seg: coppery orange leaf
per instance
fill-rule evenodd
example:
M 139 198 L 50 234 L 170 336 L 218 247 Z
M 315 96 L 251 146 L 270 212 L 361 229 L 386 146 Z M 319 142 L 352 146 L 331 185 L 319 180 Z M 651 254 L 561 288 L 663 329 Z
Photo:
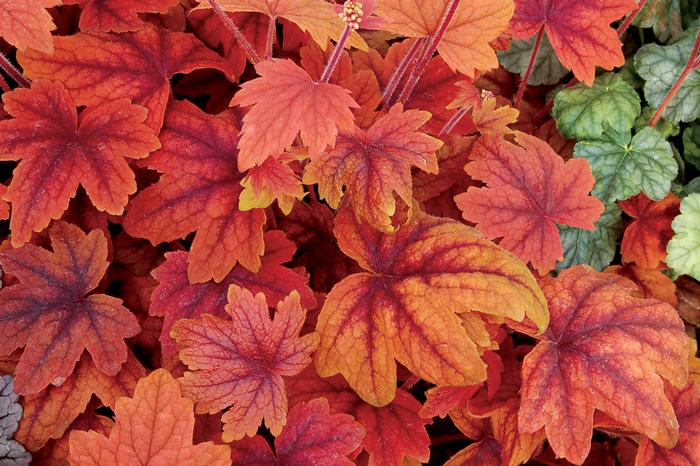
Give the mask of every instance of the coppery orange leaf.
M 81 31 L 120 32 L 134 31 L 144 27 L 144 22 L 139 18 L 138 13 L 167 13 L 169 8 L 179 4 L 179 0 L 64 0 L 63 4 L 82 4 L 82 10 L 80 16 L 79 27 Z
M 0 36 L 20 50 L 34 49 L 47 53 L 52 53 L 54 49 L 52 41 L 51 31 L 55 28 L 55 24 L 46 9 L 61 4 L 61 0 L 0 0 Z
M 633 281 L 639 288 L 644 298 L 655 298 L 666 302 L 675 306 L 678 301 L 676 295 L 676 286 L 672 279 L 663 273 L 658 269 L 644 269 L 633 263 L 622 265 L 614 265 L 606 268 L 603 272 L 608 272 L 623 276 Z

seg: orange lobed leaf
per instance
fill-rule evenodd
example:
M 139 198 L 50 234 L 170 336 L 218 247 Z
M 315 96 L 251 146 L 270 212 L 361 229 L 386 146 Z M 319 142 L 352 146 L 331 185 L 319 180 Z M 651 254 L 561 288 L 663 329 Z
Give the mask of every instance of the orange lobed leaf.
M 563 251 L 556 223 L 592 230 L 595 222 L 603 211 L 604 205 L 589 193 L 595 182 L 587 161 L 581 158 L 565 161 L 554 152 L 546 142 L 524 133 L 516 133 L 517 146 L 500 136 L 482 136 L 475 146 L 472 157 L 476 159 L 464 168 L 472 178 L 480 179 L 486 183 L 486 187 L 470 187 L 467 192 L 454 197 L 466 220 L 476 223 L 477 228 L 491 238 L 502 238 L 499 244 L 514 253 L 524 261 L 529 261 L 542 275 L 553 269 L 557 260 L 563 260 Z
M 78 115 L 73 101 L 64 87 L 60 84 L 47 81 L 35 81 L 30 89 L 18 89 L 2 96 L 6 110 L 14 119 L 0 121 L 0 160 L 20 160 L 4 198 L 12 203 L 11 229 L 13 246 L 18 247 L 30 240 L 32 231 L 40 232 L 46 228 L 51 220 L 60 218 L 80 185 L 84 187 L 96 209 L 118 215 L 122 213 L 130 195 L 136 191 L 135 175 L 124 158 L 142 158 L 160 146 L 158 139 L 148 127 L 142 124 L 146 118 L 146 109 L 130 104 L 128 100 L 121 99 L 95 107 L 90 107 Z
M 153 277 L 159 282 L 152 294 L 149 313 L 155 316 L 163 316 L 164 320 L 160 340 L 164 357 L 174 356 L 176 350 L 175 342 L 169 334 L 176 321 L 187 318 L 196 318 L 205 313 L 225 317 L 224 308 L 229 286 L 233 284 L 246 288 L 255 293 L 263 293 L 270 302 L 278 302 L 295 289 L 300 295 L 302 306 L 313 309 L 316 305 L 314 294 L 307 284 L 307 278 L 286 267 L 280 265 L 291 260 L 295 247 L 279 230 L 265 233 L 265 243 L 266 251 L 262 258 L 261 266 L 257 273 L 253 273 L 239 265 L 233 268 L 220 283 L 193 284 L 188 280 L 187 267 L 189 254 L 182 251 L 165 253 L 166 261 L 152 272 Z
M 627 278 L 634 282 L 641 291 L 643 298 L 655 298 L 666 302 L 674 306 L 677 304 L 678 300 L 676 296 L 676 284 L 668 276 L 664 274 L 658 269 L 644 269 L 633 263 L 628 264 L 608 266 L 604 271 L 616 274 Z
M 435 151 L 442 146 L 442 142 L 417 130 L 431 117 L 428 112 L 413 110 L 403 111 L 402 104 L 395 104 L 387 114 L 381 117 L 366 131 L 356 127 L 352 131 L 341 133 L 333 149 L 317 157 L 312 156 L 312 160 L 305 170 L 303 182 L 307 184 L 319 183 L 319 195 L 332 207 L 337 209 L 345 192 L 356 214 L 376 228 L 385 231 L 393 231 L 392 217 L 396 211 L 395 193 L 410 207 L 413 201 L 411 167 L 415 166 L 430 173 L 436 173 L 438 169 Z
M 369 455 L 368 466 L 402 466 L 407 459 L 414 459 L 421 462 L 427 462 L 430 455 L 430 439 L 424 425 L 429 422 L 418 415 L 421 405 L 411 394 L 401 389 L 397 389 L 396 396 L 391 403 L 383 407 L 376 407 L 362 401 L 342 377 L 320 378 L 311 366 L 299 375 L 290 379 L 287 390 L 289 395 L 290 405 L 295 406 L 298 402 L 311 400 L 317 397 L 327 398 L 332 413 L 344 413 L 352 415 L 365 429 L 367 433 L 363 440 L 362 445 Z
M 69 460 L 73 466 L 109 466 L 113 465 L 128 466 L 170 466 L 174 465 L 201 466 L 230 466 L 230 448 L 225 445 L 215 445 L 210 442 L 192 445 L 194 418 L 192 401 L 182 397 L 177 381 L 164 369 L 158 369 L 146 377 L 140 380 L 136 386 L 133 398 L 121 398 L 117 400 L 115 410 L 116 422 L 108 438 L 97 432 L 72 431 L 69 442 L 70 448 Z
M 264 212 L 258 209 L 245 212 L 238 209 L 239 197 L 243 189 L 241 182 L 245 176 L 236 169 L 236 137 L 237 129 L 234 116 L 230 111 L 217 116 L 208 115 L 189 102 L 173 102 L 168 109 L 160 137 L 163 147 L 144 162 L 145 166 L 163 173 L 158 182 L 140 192 L 131 202 L 123 223 L 127 232 L 133 236 L 143 237 L 155 244 L 185 237 L 192 231 L 197 231 L 189 256 L 188 277 L 194 284 L 212 280 L 221 282 L 238 262 L 253 272 L 260 268 L 260 256 L 264 250 L 263 234 Z
M 482 135 L 487 134 L 501 135 L 512 134 L 514 131 L 507 126 L 513 124 L 518 120 L 519 111 L 507 105 L 497 107 L 497 102 L 495 98 L 491 97 L 487 97 L 483 101 L 476 104 L 472 111 L 472 118 L 477 129 Z
M 92 31 L 105 32 L 121 32 L 134 31 L 144 27 L 144 22 L 139 18 L 138 13 L 167 13 L 169 8 L 179 4 L 179 0 L 64 0 L 64 4 L 81 4 L 82 10 L 80 16 L 79 27 L 82 32 Z
M 239 197 L 239 208 L 244 211 L 256 208 L 266 208 L 276 200 L 280 209 L 286 216 L 290 213 L 296 200 L 304 199 L 305 194 L 302 183 L 300 178 L 288 164 L 296 159 L 293 154 L 284 153 L 279 159 L 270 157 L 261 164 L 251 168 L 241 183 L 244 188 Z
M 661 201 L 655 202 L 648 198 L 643 192 L 627 200 L 618 202 L 621 209 L 634 219 L 626 228 L 624 232 L 621 248 L 622 259 L 626 262 L 636 262 L 641 268 L 652 269 L 657 267 L 666 260 L 666 247 L 668 242 L 674 234 L 670 224 L 676 216 L 680 214 L 680 199 L 671 193 Z
M 575 77 L 589 86 L 593 84 L 596 65 L 609 70 L 624 64 L 624 57 L 617 32 L 609 24 L 637 8 L 637 0 L 586 0 L 573 2 L 566 0 L 515 0 L 516 8 L 510 27 L 514 37 L 520 39 L 526 39 L 537 33 L 545 32 L 559 60 L 563 66 L 573 71 Z
M 4 19 L 0 24 L 0 36 L 20 50 L 34 49 L 46 53 L 52 53 L 54 49 L 52 41 L 51 31 L 56 28 L 51 16 L 45 9 L 50 8 L 61 4 L 61 0 L 0 0 L 0 16 Z
M 104 294 L 89 294 L 98 284 L 107 269 L 107 242 L 102 232 L 95 230 L 86 235 L 78 227 L 61 221 L 53 224 L 49 231 L 53 252 L 29 244 L 17 249 L 10 249 L 0 252 L 0 262 L 4 271 L 17 277 L 20 283 L 0 290 L 0 318 L 4 322 L 0 329 L 0 355 L 8 355 L 21 346 L 25 347 L 16 369 L 15 387 L 17 392 L 24 395 L 41 392 L 48 384 L 61 385 L 72 372 L 84 349 L 88 350 L 97 368 L 108 376 L 116 375 L 127 358 L 127 348 L 123 339 L 137 334 L 140 329 L 136 317 L 121 304 L 121 300 Z
M 473 0 L 460 2 L 437 48 L 440 55 L 452 69 L 473 78 L 477 71 L 486 71 L 498 67 L 498 61 L 494 51 L 489 43 L 507 30 L 509 21 L 513 15 L 514 5 L 513 0 Z M 397 0 L 384 0 L 377 4 L 377 14 L 391 19 L 383 27 L 387 31 L 412 37 L 427 37 L 436 31 L 444 12 L 451 2 L 447 0 L 417 0 L 413 1 Z
M 335 145 L 337 130 L 352 131 L 354 118 L 350 109 L 359 107 L 350 95 L 350 91 L 333 84 L 314 82 L 307 72 L 290 60 L 282 59 L 272 59 L 257 64 L 255 68 L 260 77 L 244 83 L 231 101 L 231 105 L 252 107 L 244 117 L 239 144 L 238 169 L 244 171 L 262 162 L 270 156 L 277 157 L 291 146 L 298 134 L 312 156 L 319 154 L 325 150 L 327 145 Z
M 348 414 L 331 414 L 328 401 L 324 398 L 317 398 L 307 402 L 300 402 L 290 410 L 288 422 L 280 434 L 275 440 L 275 449 L 274 453 L 263 437 L 257 436 L 240 442 L 234 446 L 232 457 L 234 464 L 265 466 L 269 465 L 302 466 L 326 464 L 337 466 L 351 466 L 355 464 L 347 456 L 360 446 L 365 430 Z
M 222 71 L 228 76 L 234 76 L 234 69 L 229 62 L 210 50 L 191 34 L 171 31 L 160 27 L 147 26 L 138 31 L 119 34 L 103 33 L 82 33 L 54 38 L 55 53 L 51 55 L 34 51 L 19 52 L 18 59 L 28 77 L 32 79 L 51 79 L 61 82 L 66 88 L 77 105 L 95 105 L 121 98 L 127 98 L 148 109 L 146 124 L 156 131 L 160 130 L 167 105 L 171 95 L 170 80 L 176 73 L 185 73 L 204 68 L 212 68 Z
M 649 437 L 662 446 L 673 447 L 678 439 L 678 423 L 671 404 L 663 393 L 663 377 L 677 387 L 685 385 L 688 375 L 688 348 L 683 323 L 670 305 L 654 299 L 641 299 L 631 296 L 635 286 L 627 280 L 610 274 L 599 273 L 586 266 L 577 266 L 561 272 L 557 279 L 545 278 L 541 282 L 550 307 L 551 319 L 549 327 L 533 350 L 523 360 L 521 402 L 519 414 L 519 428 L 521 432 L 533 432 L 544 426 L 548 440 L 555 453 L 577 464 L 583 463 L 590 450 L 594 411 L 598 410 L 620 423 Z
M 263 420 L 274 436 L 279 435 L 287 419 L 287 400 L 284 378 L 298 374 L 311 363 L 311 355 L 318 345 L 319 337 L 315 332 L 300 337 L 299 333 L 305 320 L 306 310 L 301 306 L 299 293 L 295 291 L 278 303 L 274 319 L 270 319 L 266 297 L 261 293 L 254 295 L 246 289 L 231 284 L 228 291 L 228 304 L 226 308 L 230 321 L 206 313 L 197 319 L 186 319 L 176 322 L 171 333 L 180 348 L 179 357 L 190 369 L 180 381 L 185 395 L 195 400 L 197 412 L 213 414 L 230 407 L 222 418 L 224 425 L 222 437 L 225 442 L 255 435 Z
M 336 284 L 329 294 L 318 318 L 317 328 L 322 338 L 316 357 L 316 367 L 321 376 L 330 376 L 340 372 L 364 400 L 376 406 L 386 405 L 394 398 L 396 389 L 396 360 L 422 379 L 440 385 L 469 385 L 486 379 L 486 369 L 476 345 L 469 337 L 456 313 L 476 311 L 520 321 L 527 316 L 542 330 L 547 326 L 548 317 L 544 298 L 533 277 L 524 265 L 504 250 L 483 238 L 471 228 L 453 221 L 417 213 L 415 219 L 391 235 L 377 231 L 367 224 L 358 222 L 350 210 L 343 209 L 336 219 L 335 234 L 343 251 L 358 262 L 366 272 L 353 274 Z

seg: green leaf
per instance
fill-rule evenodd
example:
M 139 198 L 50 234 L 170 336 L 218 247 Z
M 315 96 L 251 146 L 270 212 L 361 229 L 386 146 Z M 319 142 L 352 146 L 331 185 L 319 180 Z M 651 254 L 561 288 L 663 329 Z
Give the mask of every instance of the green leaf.
M 630 139 L 628 134 L 625 138 L 581 141 L 574 148 L 574 156 L 585 157 L 589 162 L 596 181 L 593 194 L 605 203 L 611 203 L 617 200 L 626 199 L 642 191 L 652 200 L 661 200 L 668 194 L 672 181 L 678 173 L 678 166 L 675 160 L 671 146 L 656 129 L 647 127 Z
M 673 123 L 663 118 L 662 118 L 656 123 L 655 127 L 665 139 L 671 136 L 677 136 L 680 132 L 680 125 L 677 123 Z M 643 128 L 648 126 L 656 110 L 651 107 L 644 107 L 641 114 L 637 118 L 635 121 L 634 128 L 636 132 L 641 131 Z
M 653 28 L 654 33 L 659 40 L 664 43 L 681 34 L 683 29 L 683 23 L 681 13 L 681 0 L 655 0 L 647 2 L 633 22 L 633 24 L 641 28 Z
M 683 144 L 683 157 L 685 161 L 690 163 L 700 170 L 700 124 L 696 124 L 689 127 L 684 130 L 682 138 Z
M 636 117 L 640 114 L 641 108 L 639 94 L 621 76 L 609 73 L 596 79 L 592 87 L 588 87 L 583 84 L 578 84 L 569 89 L 563 89 L 556 95 L 552 114 L 556 120 L 559 131 L 566 137 L 579 140 L 584 139 L 599 139 L 605 134 L 612 132 L 619 134 L 625 134 L 633 127 Z
M 570 71 L 561 65 L 545 34 L 541 41 L 540 46 L 528 83 L 530 85 L 536 86 L 541 85 L 550 85 L 558 83 L 562 77 Z M 516 73 L 523 77 L 527 69 L 536 38 L 535 36 L 526 40 L 512 40 L 509 50 L 497 53 L 501 65 L 508 71 L 512 73 Z
M 666 262 L 676 273 L 689 275 L 696 279 L 700 279 L 700 194 L 691 194 L 681 201 L 681 214 L 674 219 L 672 225 L 675 234 L 668 244 L 667 249 L 667 257 Z
M 644 90 L 645 99 L 654 107 L 658 108 L 676 81 L 688 61 L 697 31 L 697 28 L 686 32 L 679 41 L 671 45 L 663 46 L 656 44 L 649 44 L 641 47 L 635 56 L 635 66 L 638 73 L 645 81 Z M 700 70 L 695 70 L 688 75 L 676 94 L 670 101 L 662 116 L 672 122 L 689 122 L 700 117 Z
M 587 264 L 600 272 L 611 263 L 615 254 L 618 239 L 624 228 L 620 208 L 614 203 L 606 206 L 605 210 L 595 224 L 595 230 L 591 231 L 567 226 L 559 226 L 561 240 L 564 252 L 564 260 L 557 265 L 558 271 L 579 264 Z

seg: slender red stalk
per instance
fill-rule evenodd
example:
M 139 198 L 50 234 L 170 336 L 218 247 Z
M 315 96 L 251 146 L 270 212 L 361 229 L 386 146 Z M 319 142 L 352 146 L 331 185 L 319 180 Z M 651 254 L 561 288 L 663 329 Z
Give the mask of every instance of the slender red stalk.
M 431 442 L 431 446 L 441 445 L 455 441 L 461 441 L 466 440 L 466 436 L 462 434 L 447 434 L 442 436 L 434 437 Z
M 514 102 L 514 107 L 519 108 L 526 88 L 533 70 L 536 59 L 541 43 L 544 32 L 544 25 L 542 25 L 539 30 L 533 47 L 526 71 L 521 80 Z
M 445 10 L 437 28 L 430 37 L 427 45 L 421 57 L 412 70 L 400 95 L 399 100 L 404 103 L 407 101 L 421 77 L 438 46 L 440 41 L 444 35 L 459 5 L 460 0 L 451 0 Z
M 351 34 L 354 29 L 350 24 L 346 24 L 341 35 L 331 56 L 328 61 L 318 82 L 321 83 L 328 83 L 342 55 L 343 50 L 346 43 Z
M 267 33 L 266 48 L 265 60 L 272 58 L 273 54 L 274 37 L 276 30 L 276 18 L 271 15 Z
M 23 75 L 21 71 L 2 53 L 0 51 L 0 68 L 12 79 L 20 85 L 24 87 L 31 87 L 31 81 Z
M 213 9 L 228 30 L 233 34 L 235 38 L 244 50 L 249 60 L 255 65 L 261 61 L 260 57 L 233 21 L 221 7 L 216 0 L 208 0 Z
M 441 130 L 438 136 L 440 137 L 452 131 L 453 129 L 461 120 L 468 112 L 471 108 L 460 108 L 445 124 Z
M 392 98 L 400 82 L 411 63 L 415 63 L 416 58 L 423 45 L 427 43 L 427 37 L 422 37 L 415 40 L 400 62 L 398 64 L 390 78 L 382 94 L 382 102 L 384 102 L 387 107 L 390 107 L 392 103 Z
M 650 121 L 649 126 L 653 127 L 657 124 L 670 101 L 671 101 L 678 91 L 687 77 L 690 74 L 700 67 L 700 59 L 698 59 L 698 51 L 700 48 L 700 30 L 699 30 L 696 37 L 692 51 L 686 64 L 676 81 L 657 109 L 654 115 Z
M 4 92 L 8 92 L 11 90 L 8 83 L 2 75 L 0 75 L 0 89 Z

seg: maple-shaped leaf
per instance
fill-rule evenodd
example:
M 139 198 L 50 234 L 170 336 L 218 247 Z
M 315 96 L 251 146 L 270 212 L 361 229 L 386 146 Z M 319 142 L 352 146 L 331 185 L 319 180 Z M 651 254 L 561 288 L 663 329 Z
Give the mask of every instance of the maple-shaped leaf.
M 264 249 L 262 226 L 266 218 L 263 210 L 239 211 L 238 199 L 243 188 L 240 183 L 244 176 L 236 169 L 237 151 L 237 129 L 234 116 L 230 111 L 217 116 L 208 115 L 189 102 L 174 102 L 169 106 L 160 136 L 162 147 L 144 162 L 145 166 L 163 173 L 158 182 L 143 190 L 131 201 L 124 222 L 124 228 L 130 235 L 145 238 L 155 244 L 185 237 L 192 231 L 197 231 L 189 256 L 188 276 L 192 282 L 197 283 L 209 280 L 221 281 L 238 262 L 253 272 L 260 268 L 260 257 Z
M 493 97 L 487 97 L 475 105 L 472 111 L 472 119 L 476 128 L 482 135 L 491 134 L 510 134 L 515 132 L 507 126 L 513 124 L 518 120 L 519 111 L 507 105 L 497 107 L 497 100 Z
M 413 110 L 403 111 L 402 104 L 395 104 L 387 114 L 381 117 L 367 130 L 355 127 L 353 131 L 341 132 L 334 148 L 318 157 L 313 157 L 304 174 L 303 180 L 305 184 L 319 183 L 319 195 L 332 207 L 337 209 L 345 192 L 357 215 L 382 231 L 392 231 L 392 217 L 396 211 L 395 192 L 409 207 L 412 203 L 412 188 L 411 167 L 417 167 L 429 173 L 436 173 L 438 169 L 435 151 L 442 146 L 442 142 L 424 133 L 417 131 L 431 116 L 428 112 Z
M 0 0 L 0 16 L 2 20 L 0 24 L 0 36 L 19 50 L 33 49 L 51 54 L 54 50 L 51 33 L 56 27 L 47 9 L 61 4 L 61 0 Z
M 547 143 L 535 137 L 522 133 L 516 133 L 517 146 L 498 136 L 482 136 L 472 155 L 474 161 L 464 167 L 470 177 L 485 181 L 486 187 L 471 187 L 467 192 L 454 197 L 466 220 L 476 223 L 477 227 L 490 238 L 502 238 L 500 245 L 514 253 L 524 261 L 529 262 L 542 274 L 553 269 L 557 260 L 563 260 L 563 251 L 556 223 L 592 230 L 603 209 L 603 204 L 588 194 L 595 183 L 587 163 L 577 159 L 565 161 L 553 151 Z
M 677 176 L 678 168 L 671 146 L 655 128 L 647 127 L 630 138 L 630 134 L 620 138 L 603 136 L 600 140 L 586 140 L 577 143 L 574 149 L 575 156 L 587 158 L 596 181 L 593 194 L 604 202 L 609 203 L 622 199 L 626 199 L 641 192 L 654 200 L 661 200 L 669 193 L 671 182 Z
M 694 192 L 682 200 L 680 207 L 680 215 L 675 218 L 672 223 L 672 228 L 675 233 L 667 245 L 667 253 L 666 262 L 676 273 L 689 275 L 700 281 L 700 244 L 700 194 Z
M 273 435 L 279 435 L 287 420 L 287 401 L 284 378 L 298 374 L 311 362 L 311 354 L 318 346 L 319 338 L 316 332 L 299 337 L 299 333 L 304 323 L 306 312 L 300 303 L 300 295 L 295 291 L 277 304 L 274 319 L 270 319 L 266 297 L 261 293 L 254 295 L 246 289 L 232 284 L 228 291 L 228 304 L 225 308 L 230 320 L 206 314 L 197 319 L 185 319 L 177 322 L 171 332 L 180 349 L 179 357 L 189 368 L 180 382 L 185 395 L 195 400 L 197 412 L 212 414 L 231 407 L 222 417 L 224 425 L 222 437 L 225 442 L 255 435 L 263 420 Z
M 630 263 L 623 265 L 614 265 L 606 268 L 604 271 L 608 273 L 613 273 L 627 278 L 636 284 L 644 298 L 655 298 L 666 302 L 674 306 L 677 304 L 678 300 L 676 296 L 676 286 L 672 279 L 666 275 L 659 269 L 645 269 L 640 267 L 634 263 Z M 679 315 L 683 316 L 679 309 Z
M 116 422 L 108 438 L 96 432 L 73 431 L 70 436 L 70 464 L 77 466 L 108 466 L 112 465 L 129 466 L 160 466 L 181 465 L 204 466 L 230 466 L 230 448 L 226 445 L 215 445 L 211 442 L 192 445 L 192 435 L 194 424 L 193 401 L 181 396 L 180 388 L 177 381 L 164 369 L 158 369 L 139 381 L 132 398 L 123 397 L 117 400 L 115 410 Z
M 626 262 L 636 262 L 641 268 L 654 269 L 666 259 L 666 247 L 668 242 L 674 234 L 670 224 L 680 212 L 680 199 L 673 194 L 670 194 L 660 201 L 654 202 L 642 193 L 627 200 L 619 202 L 621 209 L 627 214 L 634 219 L 626 228 L 623 237 L 621 248 L 622 259 Z
M 335 234 L 343 251 L 358 262 L 366 272 L 353 274 L 336 284 L 327 297 L 318 319 L 317 328 L 321 336 L 321 344 L 316 353 L 316 366 L 320 376 L 327 377 L 340 372 L 362 399 L 376 406 L 386 405 L 394 398 L 396 389 L 396 360 L 418 376 L 432 383 L 447 385 L 469 385 L 486 379 L 486 367 L 475 344 L 469 337 L 456 313 L 477 311 L 522 321 L 526 316 L 541 329 L 546 327 L 548 318 L 542 295 L 533 277 L 524 265 L 506 251 L 485 239 L 473 229 L 448 219 L 433 217 L 417 212 L 413 220 L 391 234 L 383 233 L 358 220 L 350 210 L 344 208 L 336 219 Z
M 10 226 L 12 233 L 12 244 L 16 247 L 28 242 L 33 231 L 39 232 L 46 228 L 51 220 L 60 218 L 80 185 L 84 187 L 93 204 L 100 210 L 119 215 L 128 201 L 128 196 L 136 191 L 135 177 L 125 158 L 143 158 L 160 145 L 153 131 L 143 124 L 146 117 L 146 109 L 130 104 L 125 98 L 90 108 L 78 115 L 73 101 L 64 87 L 60 84 L 47 81 L 35 81 L 30 89 L 21 88 L 3 95 L 5 110 L 15 118 L 0 121 L 0 160 L 20 160 L 4 198 L 12 203 Z
M 622 135 L 627 134 L 634 124 L 641 111 L 640 97 L 634 88 L 619 74 L 609 73 L 596 79 L 595 83 L 590 87 L 582 84 L 578 84 L 568 89 L 563 89 L 556 94 L 552 114 L 556 120 L 559 131 L 566 137 L 573 139 L 599 139 L 605 134 L 613 133 Z
M 365 433 L 363 427 L 348 414 L 331 414 L 328 401 L 324 398 L 316 398 L 308 402 L 300 402 L 290 409 L 287 425 L 275 439 L 274 453 L 265 439 L 260 435 L 235 444 L 232 457 L 234 464 L 240 465 L 273 466 L 277 465 L 294 466 L 323 465 L 351 466 L 355 464 L 347 456 L 360 446 Z
M 179 4 L 179 0 L 64 0 L 63 4 L 80 4 L 82 8 L 79 23 L 80 30 L 84 32 L 92 31 L 107 32 L 121 32 L 134 31 L 144 27 L 144 22 L 139 18 L 138 13 L 167 13 L 169 8 Z
M 670 45 L 648 44 L 640 48 L 634 57 L 635 68 L 640 77 L 645 80 L 644 87 L 644 95 L 649 104 L 657 108 L 667 96 L 683 71 L 690 56 L 698 33 L 698 26 L 687 30 L 679 40 Z M 691 70 L 667 105 L 662 114 L 664 118 L 672 122 L 690 122 L 700 117 L 700 67 Z
M 309 367 L 299 375 L 290 379 L 287 390 L 289 395 L 290 405 L 294 406 L 301 401 L 308 401 L 318 397 L 327 398 L 332 413 L 344 413 L 352 415 L 365 429 L 367 433 L 363 440 L 362 445 L 369 455 L 369 466 L 402 466 L 406 460 L 413 459 L 422 462 L 428 462 L 430 454 L 430 440 L 424 425 L 429 422 L 418 415 L 421 405 L 411 394 L 402 389 L 397 389 L 396 396 L 391 403 L 383 407 L 376 407 L 362 401 L 342 377 L 320 378 L 313 367 Z
M 679 424 L 679 436 L 678 443 L 672 448 L 668 449 L 655 444 L 652 440 L 644 438 L 640 444 L 637 455 L 635 466 L 693 466 L 700 463 L 700 385 L 691 382 L 684 389 L 678 389 L 670 386 L 666 386 L 666 392 L 673 405 Z
M 33 452 L 40 449 L 51 439 L 61 438 L 74 420 L 85 410 L 94 393 L 105 406 L 113 408 L 117 398 L 132 395 L 138 380 L 146 375 L 146 371 L 131 353 L 116 376 L 109 376 L 101 372 L 87 355 L 83 354 L 74 371 L 60 386 L 50 386 L 38 393 L 25 396 L 23 402 L 25 413 L 15 437 Z
M 23 415 L 23 408 L 18 401 L 19 397 L 14 389 L 13 377 L 9 375 L 2 375 L 0 378 L 0 464 L 10 466 L 25 466 L 30 464 L 32 457 L 18 441 L 12 440 L 13 433 L 14 434 Z
M 231 104 L 247 107 L 252 107 L 244 117 L 239 147 L 238 169 L 243 171 L 263 162 L 268 156 L 277 157 L 291 146 L 298 134 L 312 156 L 319 154 L 325 150 L 327 145 L 335 146 L 337 130 L 352 131 L 354 124 L 354 117 L 350 109 L 359 107 L 350 95 L 350 91 L 333 84 L 314 82 L 305 71 L 288 59 L 272 59 L 257 64 L 255 68 L 260 76 L 241 85 L 241 90 L 235 94 Z
M 108 375 L 116 375 L 127 356 L 127 349 L 123 339 L 137 334 L 140 330 L 136 317 L 121 304 L 121 300 L 104 294 L 87 294 L 98 285 L 107 268 L 107 242 L 102 231 L 94 230 L 86 235 L 76 226 L 63 222 L 56 222 L 49 230 L 53 252 L 30 244 L 17 249 L 10 249 L 0 252 L 0 262 L 5 272 L 19 278 L 19 284 L 0 290 L 0 318 L 4 324 L 0 328 L 0 354 L 6 355 L 20 347 L 25 347 L 17 366 L 15 383 L 18 393 L 25 395 L 39 392 L 51 383 L 59 385 L 71 374 L 84 349 L 88 350 L 98 369 Z
M 498 67 L 498 61 L 495 53 L 489 44 L 508 28 L 508 23 L 514 12 L 514 3 L 509 0 L 474 0 L 459 3 L 456 10 L 437 47 L 439 54 L 453 70 L 471 77 L 475 76 L 476 71 L 486 71 Z M 418 0 L 411 2 L 400 0 L 386 0 L 378 2 L 377 14 L 391 19 L 382 27 L 387 31 L 411 37 L 427 37 L 432 35 L 438 28 L 445 12 L 450 4 L 449 0 Z
M 521 432 L 532 432 L 544 427 L 550 444 L 556 454 L 578 464 L 583 462 L 590 450 L 594 411 L 598 410 L 631 429 L 649 437 L 661 445 L 672 447 L 678 439 L 678 424 L 670 402 L 663 394 L 663 378 L 677 386 L 684 386 L 688 376 L 688 348 L 683 323 L 672 306 L 657 300 L 636 298 L 629 292 L 636 289 L 631 282 L 611 274 L 599 273 L 585 266 L 577 266 L 561 272 L 557 279 L 546 278 L 540 282 L 548 301 L 551 320 L 548 328 L 535 347 L 524 359 L 522 373 L 521 404 L 519 414 L 519 428 Z
M 596 223 L 594 231 L 565 226 L 558 226 L 564 253 L 564 259 L 557 264 L 557 269 L 562 270 L 580 264 L 588 265 L 597 271 L 601 271 L 611 263 L 616 253 L 618 240 L 624 229 L 620 208 L 615 204 L 608 204 Z
M 302 31 L 307 32 L 318 45 L 325 49 L 331 39 L 338 40 L 341 35 L 345 25 L 336 12 L 333 4 L 322 0 L 218 0 L 217 2 L 223 11 L 234 12 L 252 12 L 264 14 L 275 20 L 277 18 L 283 18 L 297 25 Z M 349 45 L 366 50 L 368 45 L 354 30 L 349 39 Z M 202 2 L 198 8 L 212 8 L 206 2 Z
M 296 200 L 304 199 L 305 194 L 301 180 L 289 164 L 295 159 L 294 155 L 285 153 L 280 159 L 269 157 L 260 165 L 251 168 L 241 183 L 244 188 L 239 197 L 239 208 L 244 211 L 256 208 L 266 208 L 276 199 L 280 209 L 286 216 L 290 213 Z
M 227 301 L 227 290 L 232 283 L 248 289 L 255 293 L 262 292 L 270 303 L 277 303 L 295 289 L 301 295 L 301 304 L 307 308 L 314 308 L 316 304 L 314 294 L 307 284 L 307 278 L 286 267 L 280 265 L 291 260 L 295 247 L 279 230 L 265 233 L 265 244 L 266 252 L 263 256 L 261 266 L 256 274 L 237 264 L 220 283 L 192 284 L 188 279 L 188 253 L 182 251 L 166 253 L 166 261 L 152 272 L 153 277 L 158 281 L 158 285 L 153 292 L 149 312 L 152 316 L 165 316 L 160 340 L 164 356 L 174 356 L 176 349 L 175 343 L 170 334 L 172 327 L 176 321 L 186 318 L 196 318 L 205 313 L 225 317 L 224 307 Z
M 590 0 L 575 2 L 564 0 L 543 1 L 539 0 L 516 0 L 515 13 L 510 25 L 510 30 L 516 39 L 524 39 L 545 32 L 562 65 L 573 72 L 576 78 L 590 86 L 594 83 L 596 65 L 609 70 L 624 64 L 624 56 L 621 49 L 621 44 L 616 31 L 609 25 L 637 7 L 637 0 Z
M 62 82 L 77 105 L 95 105 L 121 98 L 130 98 L 134 103 L 148 108 L 146 124 L 156 131 L 160 130 L 168 101 L 171 95 L 170 79 L 177 73 L 185 73 L 204 68 L 212 68 L 222 71 L 228 76 L 234 76 L 234 70 L 230 62 L 210 50 L 190 33 L 175 32 L 159 27 L 148 26 L 138 31 L 118 34 L 102 33 L 79 33 L 68 36 L 54 37 L 55 53 L 51 54 L 29 51 L 18 53 L 18 59 L 28 77 L 32 79 L 50 79 Z
M 561 65 L 546 36 L 541 40 L 534 64 L 528 81 L 528 85 L 533 86 L 557 84 L 569 71 Z M 536 37 L 525 40 L 513 40 L 508 49 L 497 53 L 501 65 L 510 72 L 518 74 L 523 78 L 528 66 L 536 40 Z

